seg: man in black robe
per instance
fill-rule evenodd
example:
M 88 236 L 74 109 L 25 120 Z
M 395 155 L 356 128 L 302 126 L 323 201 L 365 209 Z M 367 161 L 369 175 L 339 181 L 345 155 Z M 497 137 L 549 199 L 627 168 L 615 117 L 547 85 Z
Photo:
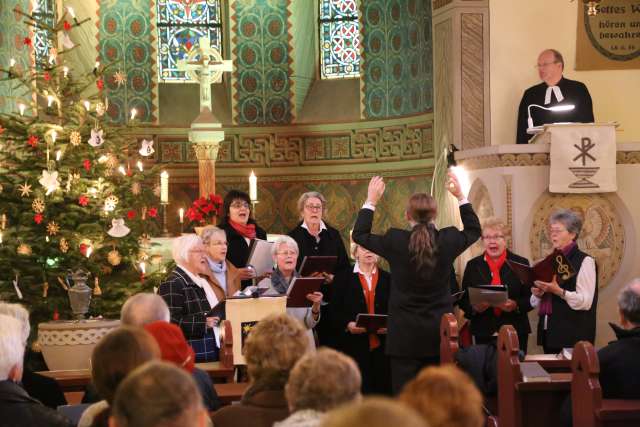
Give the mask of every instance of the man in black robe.
M 590 95 L 586 86 L 581 82 L 567 79 L 563 77 L 564 62 L 561 54 L 557 50 L 549 49 L 544 51 L 539 55 L 537 65 L 538 73 L 542 82 L 527 89 L 524 93 L 519 106 L 517 128 L 517 144 L 526 144 L 532 136 L 526 133 L 528 126 L 528 105 L 535 104 L 547 107 L 559 105 L 574 105 L 574 109 L 566 111 L 549 111 L 534 107 L 530 108 L 534 126 L 539 126 L 545 124 L 561 122 L 571 122 L 590 123 L 594 122 L 592 102 Z

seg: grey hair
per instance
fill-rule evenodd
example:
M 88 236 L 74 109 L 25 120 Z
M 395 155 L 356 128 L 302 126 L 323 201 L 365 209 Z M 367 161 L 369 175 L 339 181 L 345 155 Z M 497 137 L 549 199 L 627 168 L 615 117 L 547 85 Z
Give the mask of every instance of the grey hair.
M 298 255 L 299 253 L 299 247 L 296 241 L 291 237 L 287 235 L 283 235 L 278 237 L 272 246 L 271 251 L 272 256 L 275 258 L 276 255 L 280 246 L 285 244 L 295 250 Z
M 196 246 L 202 244 L 201 239 L 195 234 L 185 234 L 174 239 L 172 246 L 172 255 L 174 260 L 176 264 L 183 265 L 188 263 L 188 254 L 191 249 Z
M 21 322 L 22 328 L 22 335 L 25 346 L 30 334 L 30 329 L 29 312 L 23 305 L 19 304 L 15 304 L 3 302 L 0 302 L 0 314 L 8 315 L 15 318 Z
M 309 191 L 311 192 L 306 192 L 302 194 L 298 200 L 297 204 L 298 212 L 302 212 L 304 210 L 304 206 L 307 200 L 311 198 L 318 198 L 321 202 L 324 211 L 326 207 L 327 202 L 324 196 L 320 192 L 314 191 Z
M 583 222 L 579 215 L 573 211 L 568 209 L 563 209 L 556 211 L 549 217 L 549 224 L 557 223 L 561 223 L 566 228 L 569 233 L 575 233 L 575 239 L 577 239 L 580 233 L 582 228 Z
M 636 278 L 624 287 L 618 296 L 618 305 L 621 313 L 627 321 L 635 325 L 640 326 L 640 278 Z
M 226 238 L 226 231 L 216 226 L 210 225 L 205 227 L 204 228 L 200 234 L 200 237 L 204 245 L 209 245 L 210 240 L 212 239 L 213 235 L 217 234 L 221 234 L 225 236 L 225 240 Z
M 0 381 L 7 380 L 12 369 L 16 366 L 22 366 L 25 348 L 23 325 L 21 321 L 12 316 L 0 313 Z
M 168 306 L 161 296 L 151 293 L 139 293 L 128 298 L 122 307 L 121 311 L 120 320 L 123 325 L 138 326 L 140 327 L 155 321 L 170 321 L 170 312 Z

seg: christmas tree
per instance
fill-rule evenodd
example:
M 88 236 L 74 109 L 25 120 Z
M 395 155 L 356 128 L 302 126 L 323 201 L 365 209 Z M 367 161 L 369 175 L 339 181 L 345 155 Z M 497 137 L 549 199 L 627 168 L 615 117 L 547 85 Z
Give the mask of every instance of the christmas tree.
M 0 114 L 0 299 L 22 302 L 32 311 L 32 323 L 57 317 L 68 318 L 70 309 L 67 294 L 69 272 L 81 268 L 91 273 L 90 285 L 94 287 L 94 295 L 101 295 L 92 305 L 92 314 L 116 315 L 126 296 L 141 290 L 145 267 L 157 260 L 149 259 L 149 236 L 157 231 L 156 219 L 159 214 L 159 189 L 156 169 L 144 166 L 153 152 L 152 142 L 133 137 L 136 122 L 134 109 L 127 125 L 114 125 L 108 121 L 108 98 L 104 88 L 105 78 L 113 78 L 117 84 L 126 83 L 122 74 L 114 71 L 116 64 L 103 67 L 98 63 L 93 71 L 85 74 L 75 71 L 65 57 L 75 46 L 68 35 L 84 23 L 67 12 L 56 22 L 47 22 L 36 15 L 15 10 L 31 28 L 30 34 L 46 32 L 50 44 L 48 60 L 38 62 L 32 55 L 33 68 L 21 70 L 11 61 L 0 68 L 0 80 L 21 91 L 10 104 L 15 105 L 15 111 Z M 23 44 L 31 45 L 32 41 L 26 37 Z M 55 48 L 58 39 L 62 46 Z

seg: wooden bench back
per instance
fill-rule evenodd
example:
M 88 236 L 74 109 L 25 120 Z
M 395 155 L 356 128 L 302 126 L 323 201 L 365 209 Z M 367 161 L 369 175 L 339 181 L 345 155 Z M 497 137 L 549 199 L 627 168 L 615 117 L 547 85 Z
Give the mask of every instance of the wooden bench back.
M 459 349 L 459 337 L 457 320 L 453 313 L 444 313 L 441 319 L 440 328 L 440 364 L 454 363 L 456 354 Z

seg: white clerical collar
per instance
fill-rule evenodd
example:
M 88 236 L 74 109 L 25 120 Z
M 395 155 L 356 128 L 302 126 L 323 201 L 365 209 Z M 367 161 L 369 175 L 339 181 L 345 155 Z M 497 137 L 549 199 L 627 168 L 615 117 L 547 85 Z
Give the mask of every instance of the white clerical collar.
M 326 224 L 321 220 L 320 223 L 320 232 L 324 231 L 322 230 L 327 230 Z M 309 231 L 309 227 L 307 226 L 306 222 L 303 221 L 301 227 L 304 228 Z
M 562 102 L 564 99 L 564 97 L 559 86 L 555 85 L 556 86 L 548 86 L 546 90 L 544 104 L 547 105 L 551 103 L 551 96 L 553 92 L 553 94 L 558 102 Z

